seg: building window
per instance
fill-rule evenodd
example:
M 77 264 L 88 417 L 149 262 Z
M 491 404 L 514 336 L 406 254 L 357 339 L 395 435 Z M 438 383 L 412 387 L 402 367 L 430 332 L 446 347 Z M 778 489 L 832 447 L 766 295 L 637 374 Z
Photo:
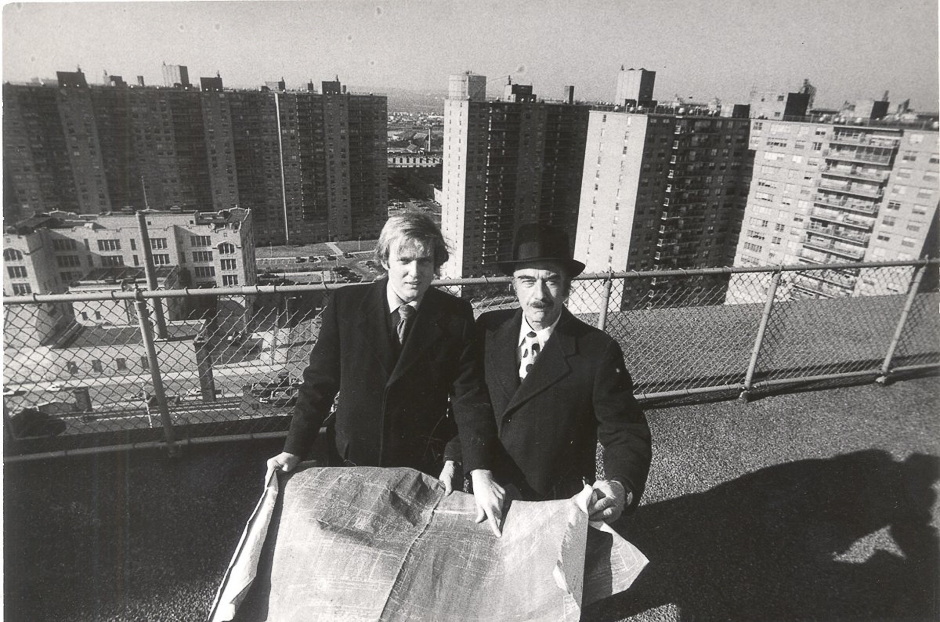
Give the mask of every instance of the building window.
M 888 210 L 899 211 L 901 207 L 900 203 L 896 201 L 889 201 L 886 206 Z
M 230 243 L 223 243 L 218 246 L 218 250 L 219 254 L 233 254 L 237 251 L 234 245 Z
M 233 271 L 237 269 L 237 261 L 234 259 L 221 259 L 221 269 L 227 271 Z
M 758 253 L 762 253 L 762 246 L 753 243 L 746 242 L 743 246 L 745 250 Z
M 124 266 L 123 256 L 118 255 L 116 256 L 102 256 L 101 261 L 101 265 L 104 267 Z
M 196 278 L 213 278 L 215 275 L 215 268 L 210 266 L 206 267 L 198 266 L 194 268 L 194 273 Z
M 75 250 L 76 246 L 75 240 L 69 239 L 53 239 L 53 249 L 56 251 L 64 251 Z
M 98 249 L 100 251 L 114 251 L 121 250 L 120 240 L 114 239 L 102 239 L 97 241 Z
M 18 261 L 23 259 L 23 255 L 20 251 L 13 249 L 8 249 L 3 251 L 3 256 L 4 260 L 11 261 Z
M 886 242 L 890 242 L 890 236 L 884 234 L 880 234 L 877 236 L 877 240 L 880 241 Z
M 13 295 L 28 295 L 32 293 L 31 288 L 29 284 L 14 283 L 12 286 Z
M 902 240 L 901 245 L 905 247 L 912 248 L 915 246 L 916 242 L 914 239 L 906 237 L 905 236 Z
M 896 218 L 888 216 L 884 216 L 883 221 L 882 221 L 885 226 L 894 226 L 896 223 Z
M 926 188 L 920 188 L 917 192 L 917 198 L 929 198 L 933 193 L 932 189 Z
M 132 250 L 136 250 L 136 240 L 132 238 L 131 240 L 130 238 L 130 249 Z
M 167 248 L 167 238 L 150 238 L 150 245 L 152 250 L 158 250 Z
M 222 284 L 226 286 L 238 286 L 238 275 L 222 275 Z
M 11 278 L 27 278 L 28 276 L 26 267 L 20 266 L 8 266 L 8 273 Z
M 170 258 L 169 254 L 154 254 L 153 259 L 154 265 L 170 265 Z
M 918 215 L 922 216 L 927 214 L 927 207 L 923 205 L 914 205 L 912 209 L 912 215 Z
M 127 369 L 126 359 L 122 358 L 115 358 L 115 364 L 117 371 L 126 371 Z
M 194 247 L 207 247 L 211 245 L 211 240 L 210 236 L 191 236 L 190 244 Z
M 209 262 L 213 261 L 212 251 L 193 251 L 193 262 Z

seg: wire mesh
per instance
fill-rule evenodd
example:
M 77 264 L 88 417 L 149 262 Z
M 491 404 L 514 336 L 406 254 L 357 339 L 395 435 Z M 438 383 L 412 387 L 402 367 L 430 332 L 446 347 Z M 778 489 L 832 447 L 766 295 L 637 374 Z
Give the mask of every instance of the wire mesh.
M 324 286 L 297 287 L 285 291 L 256 290 L 239 294 L 211 290 L 166 292 L 162 298 L 93 300 L 91 296 L 65 296 L 53 302 L 13 300 L 4 304 L 4 423 L 7 455 L 163 441 L 161 413 L 164 403 L 176 440 L 248 434 L 282 433 L 288 428 L 298 385 L 319 333 L 321 313 L 331 294 Z M 639 398 L 742 386 L 754 348 L 774 270 L 759 271 L 686 271 L 588 276 L 573 283 L 568 302 L 570 311 L 591 325 L 601 324 L 621 345 Z M 898 327 L 914 271 L 912 265 L 882 267 L 782 270 L 760 349 L 754 383 L 880 370 Z M 892 360 L 892 368 L 940 364 L 937 264 L 931 264 L 911 305 Z M 508 277 L 442 282 L 436 286 L 471 301 L 476 315 L 495 309 L 519 307 Z M 163 335 L 153 305 L 161 304 L 166 330 Z M 149 357 L 145 335 L 152 333 L 155 358 Z

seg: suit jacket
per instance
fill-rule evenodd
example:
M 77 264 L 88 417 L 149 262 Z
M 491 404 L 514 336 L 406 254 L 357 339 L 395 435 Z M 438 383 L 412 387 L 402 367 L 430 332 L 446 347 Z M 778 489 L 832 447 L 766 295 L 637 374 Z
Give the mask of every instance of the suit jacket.
M 473 316 L 470 304 L 432 287 L 425 293 L 403 345 L 399 346 L 388 319 L 387 278 L 372 284 L 338 289 L 323 311 L 320 332 L 303 377 L 284 451 L 303 456 L 309 451 L 325 418 L 329 415 L 335 396 L 340 393 L 333 428 L 336 452 L 342 461 L 361 466 L 410 467 L 438 476 L 445 445 L 455 434 L 454 422 L 459 424 L 469 463 L 480 469 L 490 463 L 487 451 L 499 444 L 476 353 Z M 448 417 L 448 396 L 452 397 L 453 417 Z
M 607 479 L 618 479 L 633 496 L 633 505 L 637 504 L 644 490 L 651 460 L 651 435 L 645 416 L 634 397 L 632 380 L 626 369 L 621 348 L 609 335 L 580 321 L 566 310 L 524 381 L 519 381 L 517 352 L 522 316 L 522 309 L 487 312 L 477 322 L 482 341 L 486 383 L 496 418 L 502 448 L 495 467 L 496 478 L 504 483 L 515 485 L 526 499 L 562 498 L 575 494 L 583 487 L 583 477 L 592 482 L 595 478 L 597 440 L 604 446 L 604 469 Z M 454 442 L 447 449 L 449 459 L 458 459 Z

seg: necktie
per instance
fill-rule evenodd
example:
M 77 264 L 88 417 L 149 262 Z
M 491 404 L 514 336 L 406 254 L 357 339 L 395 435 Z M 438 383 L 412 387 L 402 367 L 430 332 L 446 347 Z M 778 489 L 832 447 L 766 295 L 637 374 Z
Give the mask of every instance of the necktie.
M 399 321 L 397 325 L 397 331 L 399 343 L 403 344 L 408 327 L 415 311 L 414 307 L 404 304 L 398 307 Z
M 522 355 L 519 372 L 520 379 L 524 379 L 530 371 L 540 350 L 540 345 L 536 336 L 535 332 L 530 331 L 524 338 Z

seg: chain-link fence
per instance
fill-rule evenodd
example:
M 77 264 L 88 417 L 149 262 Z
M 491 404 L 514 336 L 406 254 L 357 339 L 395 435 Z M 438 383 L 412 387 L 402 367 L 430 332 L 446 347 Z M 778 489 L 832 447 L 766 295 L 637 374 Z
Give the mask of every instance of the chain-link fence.
M 122 290 L 119 283 L 113 291 L 79 295 L 42 295 L 4 299 L 4 456 L 100 451 L 104 447 L 144 446 L 283 435 L 288 426 L 298 384 L 319 331 L 319 317 L 333 287 L 299 285 L 146 292 Z M 736 389 L 743 395 L 775 384 L 866 375 L 883 379 L 898 371 L 937 367 L 940 363 L 937 261 L 616 273 L 580 276 L 573 284 L 567 307 L 582 320 L 609 332 L 622 346 L 640 401 Z M 435 285 L 471 301 L 477 313 L 518 306 L 508 278 L 445 280 Z

